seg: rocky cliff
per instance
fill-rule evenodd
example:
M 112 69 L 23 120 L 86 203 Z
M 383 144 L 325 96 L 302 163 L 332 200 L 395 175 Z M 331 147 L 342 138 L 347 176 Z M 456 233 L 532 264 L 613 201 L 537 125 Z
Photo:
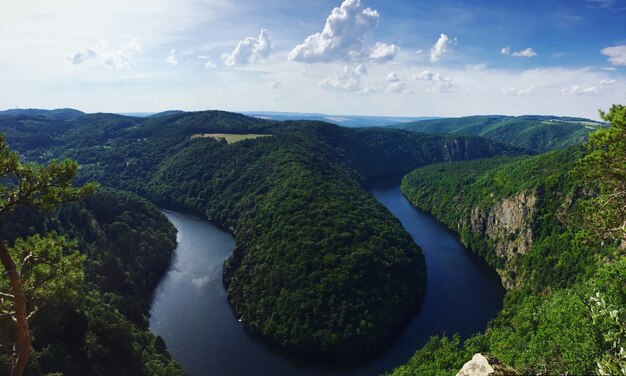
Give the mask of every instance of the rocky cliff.
M 534 215 L 536 212 L 537 196 L 535 191 L 525 191 L 517 195 L 503 199 L 487 209 L 476 207 L 472 208 L 467 218 L 459 222 L 458 227 L 459 233 L 464 228 L 468 228 L 474 234 L 485 240 L 495 253 L 498 258 L 504 260 L 503 267 L 497 268 L 505 288 L 510 289 L 519 285 L 516 261 L 518 255 L 524 255 L 529 251 L 533 241 L 533 231 L 532 227 Z

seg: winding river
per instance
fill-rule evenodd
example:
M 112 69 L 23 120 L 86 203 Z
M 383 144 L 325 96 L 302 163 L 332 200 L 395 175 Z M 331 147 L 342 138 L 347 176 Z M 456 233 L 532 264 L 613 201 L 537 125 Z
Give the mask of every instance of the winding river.
M 460 244 L 456 235 L 431 216 L 412 207 L 402 194 L 398 183 L 392 185 L 372 188 L 371 193 L 397 217 L 425 254 L 427 267 L 427 287 L 421 307 L 400 336 L 384 354 L 367 362 L 348 368 L 334 368 L 310 363 L 285 355 L 256 336 L 248 333 L 234 315 L 228 303 L 221 279 L 223 261 L 230 255 L 234 247 L 234 240 L 229 234 L 200 219 L 173 212 L 164 212 L 178 230 L 178 245 L 170 270 L 157 289 L 151 310 L 150 329 L 165 340 L 172 355 L 191 376 L 221 375 L 378 375 L 403 363 L 433 335 L 458 332 L 464 337 L 485 329 L 487 322 L 496 315 L 501 306 L 504 292 L 497 274 Z

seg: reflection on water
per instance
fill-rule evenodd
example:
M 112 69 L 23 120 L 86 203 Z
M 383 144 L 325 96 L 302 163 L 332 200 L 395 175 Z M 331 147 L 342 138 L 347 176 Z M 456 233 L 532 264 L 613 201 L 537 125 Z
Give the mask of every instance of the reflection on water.
M 221 280 L 223 261 L 231 254 L 235 243 L 229 234 L 200 219 L 173 212 L 165 213 L 178 230 L 178 247 L 170 270 L 157 289 L 151 311 L 150 330 L 164 338 L 172 355 L 192 376 L 213 375 L 377 375 L 403 363 L 434 334 L 460 332 L 464 337 L 484 329 L 489 319 L 493 318 L 501 307 L 503 292 L 498 276 L 481 261 L 463 248 L 454 234 L 430 216 L 411 207 L 396 186 L 371 189 L 372 194 L 396 216 L 425 254 L 428 271 L 426 291 L 422 305 L 402 334 L 382 356 L 360 365 L 339 369 L 313 364 L 284 355 L 258 338 L 246 332 L 231 310 Z

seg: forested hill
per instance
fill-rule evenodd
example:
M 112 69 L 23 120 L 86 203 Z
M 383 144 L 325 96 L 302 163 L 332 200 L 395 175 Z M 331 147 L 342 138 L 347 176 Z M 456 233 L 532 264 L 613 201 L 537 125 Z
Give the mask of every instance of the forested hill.
M 395 218 L 362 187 L 367 180 L 404 174 L 415 167 L 435 162 L 460 160 L 516 153 L 521 150 L 483 139 L 421 134 L 397 130 L 371 129 L 352 130 L 320 122 L 279 122 L 262 120 L 225 112 L 210 111 L 195 113 L 180 113 L 154 118 L 136 118 L 105 114 L 85 115 L 74 121 L 53 120 L 40 117 L 0 117 L 0 131 L 5 132 L 10 143 L 27 160 L 44 161 L 57 157 L 71 157 L 81 164 L 80 174 L 83 181 L 96 180 L 102 184 L 138 193 L 160 205 L 198 214 L 232 230 L 238 246 L 226 265 L 224 279 L 230 300 L 237 314 L 248 327 L 284 347 L 307 355 L 342 359 L 362 355 L 383 345 L 417 307 L 423 290 L 425 270 L 421 252 Z
M 40 117 L 51 120 L 74 120 L 86 114 L 81 111 L 69 108 L 64 108 L 62 109 L 47 110 L 41 109 L 12 109 L 8 110 L 0 111 L 0 116 L 14 116 L 21 117 L 19 116 L 32 117 Z
M 503 309 L 485 332 L 463 342 L 457 337 L 435 337 L 405 365 L 395 370 L 394 375 L 434 374 L 453 375 L 477 352 L 492 354 L 523 374 L 623 374 L 624 364 L 626 286 L 623 279 L 626 274 L 624 224 L 624 200 L 625 110 L 623 106 L 614 106 L 606 118 L 615 122 L 610 128 L 593 135 L 588 151 L 579 146 L 532 157 L 500 158 L 432 165 L 414 170 L 403 179 L 402 191 L 414 205 L 430 212 L 460 234 L 461 240 L 498 270 L 508 290 Z
M 457 135 L 478 136 L 538 152 L 544 152 L 579 144 L 587 140 L 588 134 L 604 126 L 604 123 L 581 118 L 530 115 L 513 117 L 507 116 L 493 115 L 489 116 L 475 116 L 429 120 L 393 125 L 389 127 L 432 134 L 446 133 Z
M 29 298 L 37 298 L 32 304 L 38 307 L 39 311 L 30 324 L 34 351 L 29 364 L 28 375 L 64 374 L 71 375 L 183 375 L 184 371 L 170 358 L 162 339 L 154 337 L 148 330 L 147 316 L 154 289 L 168 268 L 176 240 L 176 229 L 154 205 L 132 194 L 103 188 L 80 202 L 67 203 L 52 212 L 42 212 L 33 208 L 23 208 L 0 218 L 0 234 L 9 246 L 28 247 L 28 237 L 42 237 L 51 232 L 55 232 L 46 245 L 50 248 L 58 248 L 62 238 L 76 243 L 69 248 L 78 250 L 84 259 L 82 267 L 52 270 L 57 274 L 42 292 L 35 288 L 47 278 L 45 260 L 39 260 L 44 266 L 24 277 Z M 0 344 L 13 343 L 16 329 L 9 320 L 1 320 L 0 325 Z M 11 362 L 8 351 L 0 353 L 0 374 L 8 376 Z M 7 283 L 3 278 L 0 284 L 4 292 Z

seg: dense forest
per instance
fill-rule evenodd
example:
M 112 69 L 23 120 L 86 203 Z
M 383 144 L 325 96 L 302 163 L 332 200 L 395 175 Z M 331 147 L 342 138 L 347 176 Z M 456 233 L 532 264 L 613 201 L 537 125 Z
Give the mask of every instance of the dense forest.
M 370 180 L 401 175 L 418 166 L 436 162 L 462 160 L 521 153 L 520 149 L 484 139 L 422 134 L 390 129 L 348 129 L 320 122 L 283 122 L 267 121 L 224 112 L 209 111 L 196 113 L 176 113 L 145 119 L 106 114 L 95 114 L 63 119 L 37 115 L 0 116 L 0 131 L 5 132 L 11 145 L 28 161 L 45 162 L 55 158 L 73 158 L 81 164 L 77 183 L 96 181 L 102 185 L 136 193 L 163 207 L 176 209 L 202 216 L 234 232 L 237 248 L 225 266 L 224 281 L 231 304 L 248 328 L 293 351 L 312 357 L 343 359 L 361 356 L 384 345 L 418 306 L 424 285 L 425 269 L 421 252 L 395 218 L 362 187 Z M 271 136 L 229 144 L 224 141 L 192 136 L 210 133 L 243 134 L 266 134 Z M 152 277 L 141 272 L 141 281 L 122 286 L 99 286 L 102 290 L 118 288 L 130 291 L 151 286 Z M 144 303 L 133 299 L 126 313 L 136 320 Z M 113 268 L 107 271 L 118 280 L 118 271 Z M 124 265 L 121 255 L 114 258 Z
M 503 309 L 485 332 L 463 342 L 458 336 L 434 338 L 405 365 L 393 371 L 397 375 L 430 374 L 454 374 L 477 352 L 489 352 L 525 374 L 624 374 L 623 346 L 625 342 L 624 309 L 626 302 L 624 248 L 624 181 L 626 177 L 624 139 L 626 106 L 615 106 L 603 117 L 612 123 L 611 128 L 593 134 L 587 148 L 576 147 L 535 157 L 503 158 L 435 165 L 417 169 L 403 178 L 402 189 L 412 203 L 430 212 L 460 234 L 462 240 L 498 270 L 508 291 Z M 520 221 L 515 221 L 516 214 L 523 214 Z
M 25 112 L 0 115 L 0 130 L 24 161 L 42 163 L 69 157 L 80 163 L 76 184 L 96 181 L 102 186 L 97 193 L 42 214 L 36 208 L 24 208 L 3 216 L 1 233 L 12 248 L 24 248 L 24 239 L 50 234 L 70 240 L 83 271 L 71 277 L 80 282 L 66 300 L 51 295 L 33 323 L 32 375 L 59 371 L 69 374 L 174 374 L 182 372 L 168 356 L 164 343 L 147 332 L 146 315 L 155 286 L 167 268 L 175 242 L 175 230 L 154 205 L 195 214 L 232 231 L 237 247 L 225 264 L 223 281 L 235 313 L 247 327 L 285 348 L 310 357 L 346 360 L 382 348 L 420 304 L 426 273 L 422 254 L 398 221 L 363 188 L 372 181 L 400 177 L 419 166 L 402 180 L 402 189 L 413 204 L 428 211 L 460 234 L 461 240 L 497 270 L 508 290 L 503 310 L 486 331 L 463 342 L 458 336 L 433 338 L 408 364 L 393 371 L 398 374 L 454 374 L 475 352 L 490 352 L 524 373 L 590 373 L 601 364 L 612 367 L 611 348 L 604 335 L 615 323 L 611 312 L 625 303 L 625 292 L 611 282 L 624 273 L 620 244 L 608 240 L 598 243 L 597 231 L 578 224 L 587 222 L 595 200 L 608 187 L 586 183 L 581 163 L 593 155 L 593 149 L 567 145 L 583 142 L 592 127 L 602 127 L 600 123 L 576 128 L 584 120 L 555 118 L 496 118 L 491 122 L 508 124 L 506 140 L 516 146 L 499 143 L 495 136 L 472 131 L 466 133 L 493 139 L 376 128 L 348 129 L 321 122 L 261 120 L 224 112 L 167 113 L 147 119 L 61 110 L 53 114 Z M 207 134 L 268 135 L 232 143 L 200 135 Z M 536 121 L 541 137 L 529 137 L 523 126 L 510 126 L 512 121 Z M 3 322 L 4 343 L 10 343 L 12 334 L 10 322 Z M 542 127 L 551 124 L 555 133 L 547 136 Z M 549 149 L 563 149 L 540 155 L 526 155 Z M 9 367 L 10 357 L 3 356 L 3 367 Z M 613 132 L 614 126 L 598 133 Z
M 67 375 L 135 375 L 139 374 L 162 375 L 185 374 L 178 365 L 172 361 L 162 340 L 153 336 L 147 329 L 147 316 L 154 287 L 167 269 L 176 239 L 176 230 L 156 207 L 147 201 L 129 193 L 103 188 L 79 202 L 67 203 L 52 211 L 46 212 L 34 207 L 26 207 L 3 216 L 0 228 L 1 237 L 14 249 L 28 248 L 33 239 L 47 239 L 47 246 L 53 248 L 69 240 L 68 246 L 61 252 L 69 254 L 76 249 L 81 256 L 79 265 L 53 272 L 74 276 L 59 292 L 49 286 L 44 293 L 31 292 L 37 299 L 39 311 L 31 323 L 34 353 L 31 357 L 28 374 L 61 373 Z M 13 341 L 15 335 L 11 322 L 2 320 L 0 332 L 0 342 L 5 346 Z M 10 358 L 4 351 L 0 358 L 0 374 L 9 374 Z M 0 287 L 4 292 L 6 281 L 1 280 Z M 36 274 L 31 278 L 38 279 L 42 278 Z
M 445 133 L 449 134 L 471 136 L 478 136 L 497 141 L 503 142 L 537 152 L 544 152 L 567 147 L 579 144 L 587 139 L 590 133 L 605 126 L 605 124 L 587 119 L 579 118 L 548 116 L 511 116 L 490 115 L 486 116 L 473 116 L 457 118 L 435 119 L 394 125 L 389 127 L 431 134 Z

